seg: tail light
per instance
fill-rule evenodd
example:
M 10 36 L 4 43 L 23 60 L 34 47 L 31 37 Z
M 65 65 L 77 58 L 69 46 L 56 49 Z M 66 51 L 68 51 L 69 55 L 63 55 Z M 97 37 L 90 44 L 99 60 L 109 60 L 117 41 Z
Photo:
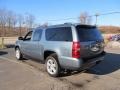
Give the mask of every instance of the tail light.
M 75 58 L 80 58 L 80 42 L 73 42 L 72 49 L 72 57 Z

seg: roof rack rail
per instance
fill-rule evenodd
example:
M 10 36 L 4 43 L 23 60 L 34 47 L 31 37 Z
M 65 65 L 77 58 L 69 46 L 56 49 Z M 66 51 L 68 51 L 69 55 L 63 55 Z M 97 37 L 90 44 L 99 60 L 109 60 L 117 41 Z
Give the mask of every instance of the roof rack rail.
M 65 22 L 67 23 L 63 23 L 66 24 L 73 24 L 70 22 Z

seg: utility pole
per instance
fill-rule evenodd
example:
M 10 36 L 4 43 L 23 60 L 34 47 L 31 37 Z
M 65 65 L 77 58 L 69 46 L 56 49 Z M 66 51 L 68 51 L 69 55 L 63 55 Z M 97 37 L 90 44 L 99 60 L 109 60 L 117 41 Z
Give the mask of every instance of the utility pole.
M 98 18 L 99 14 L 97 13 L 95 14 L 96 20 L 95 21 L 95 25 L 97 25 Z

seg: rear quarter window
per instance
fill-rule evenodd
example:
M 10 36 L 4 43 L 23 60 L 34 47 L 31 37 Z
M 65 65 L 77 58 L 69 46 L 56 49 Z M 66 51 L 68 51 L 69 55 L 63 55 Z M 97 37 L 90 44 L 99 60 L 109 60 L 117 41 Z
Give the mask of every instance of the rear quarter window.
M 49 41 L 72 41 L 72 34 L 71 27 L 61 27 L 57 28 L 50 28 L 46 29 L 46 34 L 45 32 L 46 40 Z

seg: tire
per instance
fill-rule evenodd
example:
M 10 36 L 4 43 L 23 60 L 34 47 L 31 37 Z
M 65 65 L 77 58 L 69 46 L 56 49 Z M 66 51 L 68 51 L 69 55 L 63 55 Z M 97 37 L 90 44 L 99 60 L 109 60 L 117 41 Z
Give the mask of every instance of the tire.
M 56 54 L 52 54 L 46 58 L 46 64 L 45 62 L 46 70 L 50 76 L 54 77 L 58 77 L 60 73 L 60 66 L 58 62 L 58 59 Z
M 17 59 L 18 60 L 22 60 L 23 58 L 23 57 L 22 53 L 21 53 L 19 48 L 16 48 L 15 51 L 15 55 Z

